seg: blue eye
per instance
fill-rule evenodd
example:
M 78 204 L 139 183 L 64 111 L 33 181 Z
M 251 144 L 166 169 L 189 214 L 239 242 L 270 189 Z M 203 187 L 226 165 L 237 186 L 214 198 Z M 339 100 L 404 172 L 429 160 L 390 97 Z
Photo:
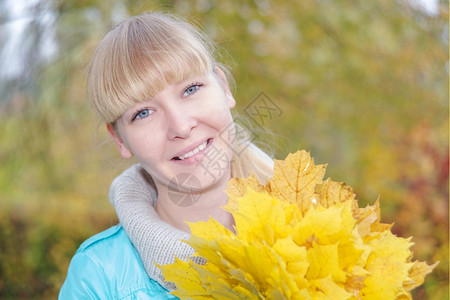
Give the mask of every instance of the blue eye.
M 193 94 L 200 88 L 201 84 L 192 84 L 186 88 L 185 87 L 185 91 L 183 96 L 188 96 Z
M 136 120 L 137 119 L 142 119 L 148 117 L 150 114 L 151 116 L 152 110 L 148 109 L 143 109 L 138 111 L 133 115 L 132 121 Z

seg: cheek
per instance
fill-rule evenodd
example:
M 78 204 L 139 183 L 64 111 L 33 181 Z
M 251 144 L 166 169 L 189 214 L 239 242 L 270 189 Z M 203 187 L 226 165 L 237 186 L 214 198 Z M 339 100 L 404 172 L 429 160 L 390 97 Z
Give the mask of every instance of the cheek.
M 145 130 L 134 130 L 132 135 L 127 136 L 127 143 L 129 147 L 132 151 L 136 158 L 141 162 L 145 160 L 150 160 L 159 154 L 163 152 L 163 144 L 161 138 L 161 131 Z
M 205 110 L 205 115 L 209 118 L 214 122 L 225 127 L 229 125 L 233 120 L 231 114 L 230 108 L 229 108 L 223 95 L 220 96 L 222 97 L 217 97 L 221 100 L 216 101 L 212 101 L 208 103 L 208 107 L 207 112 Z
M 218 109 L 210 114 L 209 113 L 209 118 L 211 126 L 217 128 L 215 129 L 221 132 L 228 132 L 234 130 L 234 124 L 233 119 L 230 112 L 228 108 L 220 108 L 222 109 Z
M 215 116 L 211 120 L 215 123 L 212 125 L 219 133 L 221 140 L 230 146 L 234 144 L 234 142 L 236 135 L 236 127 L 230 112 L 228 108 L 222 108 L 221 110 L 217 110 L 212 116 Z

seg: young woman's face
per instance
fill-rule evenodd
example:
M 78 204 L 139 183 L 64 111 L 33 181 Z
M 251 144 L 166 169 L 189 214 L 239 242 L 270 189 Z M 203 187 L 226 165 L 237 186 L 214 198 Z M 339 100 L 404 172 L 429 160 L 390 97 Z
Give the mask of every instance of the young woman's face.
M 177 83 L 168 86 L 154 97 L 138 104 L 126 111 L 117 122 L 118 133 L 109 126 L 108 128 L 119 148 L 121 155 L 127 158 L 134 155 L 146 170 L 154 178 L 156 184 L 166 185 L 177 176 L 183 174 L 190 174 L 196 177 L 201 184 L 203 188 L 220 180 L 225 176 L 230 176 L 229 167 L 233 151 L 231 147 L 234 136 L 234 126 L 230 111 L 235 106 L 235 101 L 229 90 L 228 84 L 222 71 L 217 68 L 217 72 L 212 72 Z

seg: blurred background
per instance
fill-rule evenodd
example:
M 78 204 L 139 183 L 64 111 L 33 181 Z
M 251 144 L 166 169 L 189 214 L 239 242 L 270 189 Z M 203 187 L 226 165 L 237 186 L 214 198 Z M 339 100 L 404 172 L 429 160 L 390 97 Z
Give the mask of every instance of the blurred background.
M 448 1 L 376 0 L 372 1 L 324 0 L 299 1 L 249 0 L 144 1 L 140 0 L 1 0 L 0 5 L 0 299 L 54 299 L 64 280 L 69 262 L 81 242 L 90 236 L 118 222 L 108 198 L 108 189 L 112 179 L 133 162 L 121 159 L 101 124 L 97 120 L 88 104 L 85 85 L 87 64 L 97 43 L 111 26 L 129 16 L 151 10 L 172 12 L 188 18 L 209 34 L 220 48 L 221 60 L 229 66 L 236 81 L 234 92 L 238 104 L 236 110 L 244 112 L 258 101 L 262 91 L 267 103 L 275 103 L 279 112 L 264 119 L 263 134 L 257 135 L 281 159 L 298 149 L 309 150 L 317 163 L 328 163 L 327 176 L 353 186 L 362 207 L 380 197 L 383 222 L 394 223 L 393 232 L 404 237 L 413 236 L 414 258 L 431 263 L 440 261 L 439 265 L 422 286 L 414 291 L 414 299 L 448 299 L 449 226 L 448 185 L 449 163 L 449 61 Z

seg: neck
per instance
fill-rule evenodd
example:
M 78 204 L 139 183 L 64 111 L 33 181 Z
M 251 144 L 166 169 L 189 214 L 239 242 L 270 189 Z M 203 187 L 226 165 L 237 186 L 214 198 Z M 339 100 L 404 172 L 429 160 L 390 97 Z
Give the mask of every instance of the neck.
M 224 192 L 227 186 L 228 181 L 231 175 L 229 174 L 221 178 L 221 180 L 215 183 L 206 189 L 199 191 L 181 191 L 163 184 L 156 183 L 158 194 L 158 200 L 155 209 L 161 219 L 172 226 L 180 230 L 190 233 L 190 229 L 186 222 L 196 222 L 201 221 L 206 222 L 211 217 L 233 232 L 234 219 L 231 214 L 220 208 L 228 202 L 228 197 Z

